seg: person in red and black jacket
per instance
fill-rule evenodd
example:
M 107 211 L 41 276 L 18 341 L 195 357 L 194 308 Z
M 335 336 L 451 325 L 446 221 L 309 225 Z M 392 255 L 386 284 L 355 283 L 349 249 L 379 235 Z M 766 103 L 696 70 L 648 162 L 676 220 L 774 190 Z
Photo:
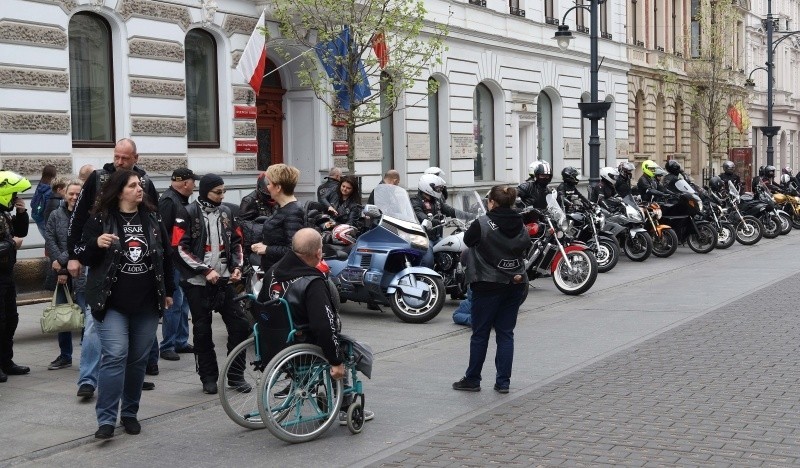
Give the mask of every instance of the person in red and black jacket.
M 194 351 L 197 361 L 197 371 L 200 376 L 204 393 L 216 394 L 219 373 L 212 335 L 212 312 L 217 310 L 221 314 L 228 333 L 227 349 L 229 353 L 249 336 L 249 322 L 245 317 L 239 304 L 233 300 L 235 292 L 230 282 L 235 282 L 241 279 L 243 260 L 242 234 L 228 207 L 222 204 L 225 192 L 224 180 L 216 174 L 207 174 L 200 179 L 198 200 L 186 206 L 176 220 L 172 234 L 175 259 L 182 276 L 181 286 L 189 303 L 192 315 L 194 342 Z M 228 376 L 229 383 L 240 391 L 250 391 L 241 374 Z

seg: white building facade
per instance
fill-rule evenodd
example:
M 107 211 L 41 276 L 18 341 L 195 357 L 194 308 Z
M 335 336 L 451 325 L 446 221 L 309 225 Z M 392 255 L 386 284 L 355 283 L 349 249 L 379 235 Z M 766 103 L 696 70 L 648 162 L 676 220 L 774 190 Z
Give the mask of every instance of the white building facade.
M 111 160 L 111 149 L 118 138 L 129 137 L 137 142 L 141 165 L 149 172 L 167 174 L 177 167 L 187 166 L 199 173 L 212 172 L 251 175 L 272 163 L 283 162 L 302 169 L 299 193 L 311 193 L 332 165 L 344 166 L 337 143 L 345 138 L 311 90 L 300 85 L 294 66 L 268 47 L 268 70 L 280 69 L 267 77 L 257 98 L 234 68 L 266 2 L 262 0 L 92 0 L 3 0 L 0 4 L 0 162 L 5 169 L 36 176 L 45 163 L 57 164 L 60 173 L 76 172 L 82 164 L 101 165 Z M 444 168 L 450 185 L 463 186 L 517 183 L 527 177 L 527 164 L 538 158 L 551 161 L 557 179 L 562 166 L 571 165 L 588 175 L 588 122 L 581 119 L 577 104 L 589 96 L 589 14 L 569 13 L 567 22 L 578 37 L 569 51 L 561 52 L 552 36 L 573 0 L 450 0 L 426 1 L 431 21 L 450 24 L 442 64 L 418 79 L 419 87 L 407 91 L 391 119 L 359 129 L 356 147 L 356 174 L 361 176 L 365 192 L 372 189 L 387 168 L 399 169 L 403 186 L 414 187 L 421 172 L 432 164 Z M 600 123 L 602 167 L 628 157 L 628 63 L 625 26 L 625 0 L 610 0 L 601 7 L 599 99 L 613 102 L 607 118 Z M 439 81 L 438 94 L 425 96 L 428 79 Z

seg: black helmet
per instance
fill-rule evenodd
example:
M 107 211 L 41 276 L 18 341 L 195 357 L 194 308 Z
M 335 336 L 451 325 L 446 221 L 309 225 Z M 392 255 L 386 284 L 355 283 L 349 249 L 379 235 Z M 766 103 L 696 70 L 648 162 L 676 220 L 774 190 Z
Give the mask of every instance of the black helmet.
M 665 168 L 669 174 L 678 175 L 681 171 L 682 169 L 680 164 L 675 160 L 670 160 L 665 164 Z
M 552 173 L 551 169 L 550 164 L 544 161 L 539 161 L 539 163 L 534 170 L 533 175 L 537 182 L 541 182 L 545 184 L 549 184 L 552 179 Z
M 735 167 L 735 163 L 729 160 L 724 162 L 722 166 L 723 170 L 724 173 L 729 174 L 733 174 L 734 172 Z
M 758 175 L 763 177 L 764 176 L 765 166 L 761 165 L 763 166 L 759 166 L 758 171 Z
M 579 181 L 579 173 L 577 169 L 570 166 L 568 166 L 563 169 L 561 173 L 563 181 L 570 184 L 577 184 Z
M 719 191 L 723 189 L 724 183 L 720 177 L 718 176 L 713 176 L 709 181 L 709 185 L 712 190 L 715 191 Z
M 632 162 L 625 161 L 618 164 L 618 171 L 620 176 L 626 179 L 630 179 L 632 177 L 635 167 Z
M 764 168 L 764 177 L 768 178 L 769 180 L 774 179 L 776 173 L 776 169 L 773 165 L 769 165 Z

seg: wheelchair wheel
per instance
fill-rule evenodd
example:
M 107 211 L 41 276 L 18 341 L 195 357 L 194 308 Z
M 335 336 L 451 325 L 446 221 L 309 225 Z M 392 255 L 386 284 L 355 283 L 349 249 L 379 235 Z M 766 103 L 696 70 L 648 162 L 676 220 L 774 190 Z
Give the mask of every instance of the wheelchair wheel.
M 220 377 L 219 385 L 219 396 L 221 404 L 225 412 L 234 422 L 248 429 L 261 429 L 265 427 L 260 414 L 258 404 L 258 394 L 257 390 L 263 377 L 263 366 L 256 362 L 255 338 L 251 336 L 234 348 L 228 356 Z
M 330 375 L 330 366 L 318 346 L 307 344 L 299 344 L 288 347 L 277 354 L 268 364 L 258 389 L 258 408 L 268 430 L 279 439 L 291 443 L 298 443 L 313 440 L 327 430 L 337 419 L 343 396 L 341 380 L 333 380 Z
M 351 433 L 356 434 L 360 433 L 363 429 L 364 424 L 365 420 L 365 415 L 362 407 L 360 402 L 354 402 L 348 407 L 347 414 L 347 426 Z

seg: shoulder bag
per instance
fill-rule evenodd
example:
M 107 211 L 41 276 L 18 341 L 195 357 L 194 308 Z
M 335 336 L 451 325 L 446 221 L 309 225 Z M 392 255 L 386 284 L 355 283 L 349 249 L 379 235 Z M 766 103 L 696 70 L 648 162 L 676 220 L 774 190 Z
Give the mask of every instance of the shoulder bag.
M 41 327 L 43 333 L 56 333 L 82 330 L 84 323 L 84 317 L 82 309 L 79 305 L 74 303 L 69 288 L 65 285 L 57 285 L 50 305 L 44 309 L 43 316 L 40 321 Z M 67 303 L 60 304 L 56 304 L 56 300 L 59 287 L 63 287 L 66 293 Z

